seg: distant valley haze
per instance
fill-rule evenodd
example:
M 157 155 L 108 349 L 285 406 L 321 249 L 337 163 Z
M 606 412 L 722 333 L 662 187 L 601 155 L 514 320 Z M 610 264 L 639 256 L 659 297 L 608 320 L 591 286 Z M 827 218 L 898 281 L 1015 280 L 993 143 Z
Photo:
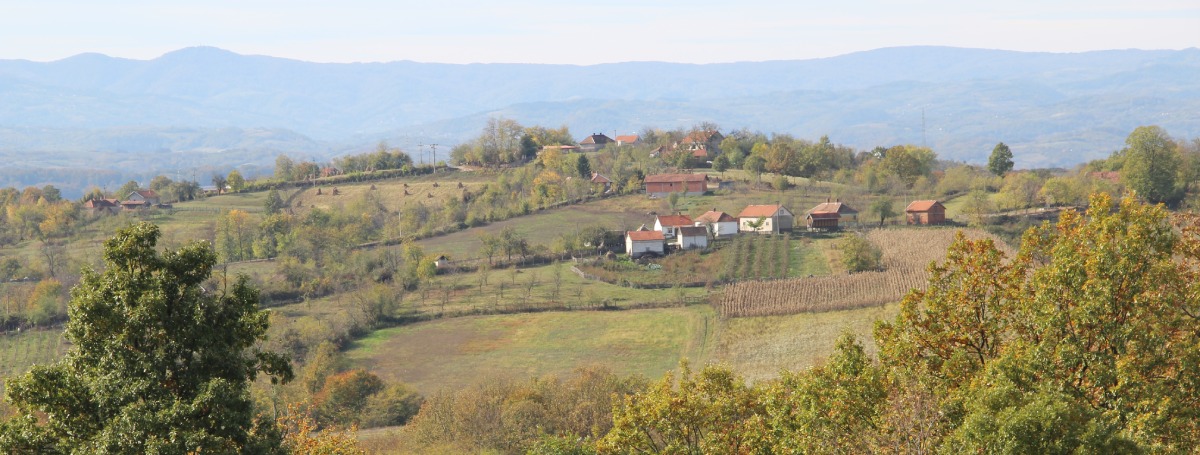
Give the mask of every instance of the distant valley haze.
M 942 158 L 983 164 L 996 142 L 1010 144 L 1018 167 L 1066 167 L 1105 156 L 1123 147 L 1124 138 L 1139 125 L 1160 125 L 1175 137 L 1200 138 L 1200 50 L 1119 50 L 1066 53 L 1024 52 L 928 46 L 886 48 L 819 59 L 699 64 L 635 62 L 588 65 L 546 64 L 450 64 L 403 61 L 384 63 L 320 63 L 237 53 L 211 47 L 188 47 L 145 61 L 87 53 L 56 61 L 0 60 L 0 156 L 7 162 L 0 186 L 63 185 L 63 176 L 89 176 L 65 186 L 106 185 L 132 175 L 163 173 L 205 181 L 214 169 L 268 167 L 278 154 L 322 160 L 373 148 L 380 140 L 426 158 L 436 142 L 438 157 L 444 159 L 452 146 L 477 135 L 489 117 L 505 116 L 524 125 L 567 126 L 578 140 L 594 132 L 626 134 L 648 128 L 688 128 L 704 121 L 718 124 L 724 132 L 743 128 L 812 139 L 827 135 L 832 141 L 865 150 L 900 144 L 927 144 Z

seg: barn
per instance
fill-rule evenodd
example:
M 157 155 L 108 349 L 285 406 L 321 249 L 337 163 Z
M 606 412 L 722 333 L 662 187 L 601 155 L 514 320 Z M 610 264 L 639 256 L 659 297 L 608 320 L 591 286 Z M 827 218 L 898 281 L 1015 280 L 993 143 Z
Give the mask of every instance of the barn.
M 708 231 L 706 227 L 702 226 L 686 226 L 678 228 L 678 234 L 675 242 L 679 249 L 683 250 L 694 249 L 706 249 L 708 246 Z
M 646 177 L 644 181 L 647 194 L 658 197 L 664 197 L 672 193 L 681 192 L 688 196 L 701 195 L 707 190 L 707 179 L 705 175 L 701 174 L 654 174 Z
M 913 202 L 908 205 L 905 211 L 907 216 L 907 224 L 914 225 L 932 225 L 941 224 L 946 221 L 945 213 L 946 207 L 936 200 L 919 200 Z
M 808 212 L 806 216 L 806 223 L 809 230 L 820 229 L 838 229 L 843 222 L 857 222 L 858 211 L 843 203 L 837 201 L 835 202 L 828 202 L 819 204 Z

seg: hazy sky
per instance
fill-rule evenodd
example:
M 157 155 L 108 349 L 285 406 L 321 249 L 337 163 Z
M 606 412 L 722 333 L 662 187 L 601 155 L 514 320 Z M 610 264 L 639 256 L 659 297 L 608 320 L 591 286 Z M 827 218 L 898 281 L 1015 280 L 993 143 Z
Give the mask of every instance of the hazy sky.
M 179 48 L 202 45 L 219 47 L 243 54 L 259 54 L 322 62 L 354 62 L 408 60 L 451 63 L 500 62 L 589 64 L 646 60 L 697 63 L 818 58 L 890 46 L 935 45 L 1029 51 L 1071 52 L 1104 49 L 1177 49 L 1200 46 L 1200 0 L 1003 0 L 983 2 L 966 0 L 911 0 L 903 2 L 876 0 L 826 0 L 818 2 L 743 0 L 623 0 L 592 2 L 553 0 L 461 1 L 312 0 L 207 0 L 203 1 L 115 0 L 102 1 L 0 0 L 0 59 L 56 60 L 87 51 L 134 59 L 150 59 Z

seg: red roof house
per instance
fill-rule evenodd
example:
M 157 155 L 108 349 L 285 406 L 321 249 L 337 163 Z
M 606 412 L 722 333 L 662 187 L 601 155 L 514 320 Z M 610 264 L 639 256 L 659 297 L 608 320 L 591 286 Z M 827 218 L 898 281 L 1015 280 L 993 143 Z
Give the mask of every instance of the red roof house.
M 658 255 L 664 254 L 665 243 L 665 239 L 662 232 L 656 231 L 639 231 L 628 231 L 626 234 L 626 250 L 628 255 L 633 258 L 638 258 L 647 254 Z
M 782 205 L 749 205 L 738 215 L 739 225 L 739 231 L 744 232 L 767 233 L 778 233 L 792 230 L 794 223 L 794 214 Z

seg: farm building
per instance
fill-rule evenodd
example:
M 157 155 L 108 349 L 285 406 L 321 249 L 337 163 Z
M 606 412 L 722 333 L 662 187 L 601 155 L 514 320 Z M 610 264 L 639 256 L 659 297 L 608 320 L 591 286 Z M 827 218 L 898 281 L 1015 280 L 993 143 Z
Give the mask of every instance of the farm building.
M 91 199 L 84 203 L 83 207 L 93 214 L 109 214 L 116 213 L 120 208 L 120 203 L 115 199 Z
M 792 230 L 794 223 L 794 215 L 785 207 L 781 205 L 749 205 L 738 215 L 739 231 L 744 232 L 766 233 L 773 234 Z
M 908 205 L 905 211 L 907 216 L 907 224 L 931 225 L 944 223 L 946 219 L 945 215 L 946 207 L 936 200 L 921 200 L 914 201 Z
M 674 243 L 682 250 L 695 249 L 706 249 L 708 246 L 708 231 L 706 227 L 702 226 L 685 226 L 679 228 L 676 238 Z
M 705 213 L 694 220 L 696 224 L 706 226 L 715 238 L 729 238 L 735 236 L 738 231 L 738 220 L 732 216 L 724 212 L 715 210 L 715 208 Z
M 680 215 L 661 215 L 656 217 L 654 226 L 654 230 L 662 232 L 665 238 L 675 237 L 677 228 L 688 226 L 694 226 L 695 222 L 689 217 L 685 215 Z
M 598 173 L 593 172 L 590 181 L 592 187 L 605 193 L 607 193 L 611 190 L 612 186 L 612 181 L 608 178 Z
M 601 133 L 598 133 L 591 135 L 579 142 L 579 149 L 584 152 L 593 152 L 605 147 L 609 144 L 617 142 Z
M 126 198 L 126 202 L 135 202 L 149 206 L 157 205 L 161 202 L 159 196 L 152 190 L 138 190 L 130 193 Z
M 828 202 L 819 204 L 808 212 L 806 216 L 806 222 L 808 229 L 836 229 L 840 227 L 840 223 L 849 222 L 858 222 L 857 216 L 858 211 L 843 203 L 837 201 L 835 202 Z
M 662 232 L 656 231 L 642 231 L 628 231 L 626 234 L 626 250 L 628 255 L 632 258 L 638 258 L 648 254 L 662 255 L 664 252 L 664 244 L 665 240 Z
M 707 190 L 707 177 L 703 174 L 654 174 L 646 177 L 644 181 L 647 194 L 658 197 L 664 197 L 671 193 L 681 192 L 687 195 L 701 195 Z

